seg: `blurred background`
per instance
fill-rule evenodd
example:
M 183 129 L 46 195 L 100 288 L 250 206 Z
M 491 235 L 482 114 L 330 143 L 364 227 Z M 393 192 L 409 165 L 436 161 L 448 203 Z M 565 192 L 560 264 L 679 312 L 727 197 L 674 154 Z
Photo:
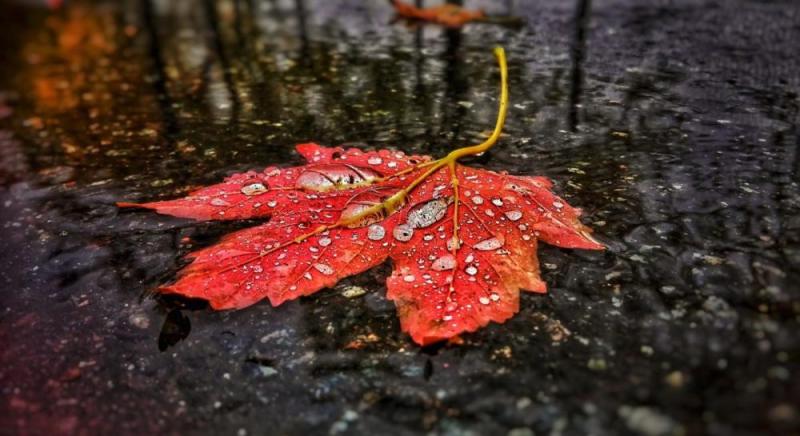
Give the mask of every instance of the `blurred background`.
M 398 18 L 389 1 L 325 0 L 71 1 L 0 1 L 0 432 L 4 434 L 474 434 L 528 435 L 617 434 L 669 435 L 792 434 L 800 433 L 800 288 L 800 204 L 799 177 L 800 6 L 795 1 L 635 0 L 464 0 L 464 8 L 485 11 L 493 21 L 454 28 Z M 523 295 L 519 316 L 463 337 L 464 344 L 419 348 L 400 330 L 393 304 L 384 298 L 387 265 L 341 282 L 335 288 L 273 309 L 266 302 L 238 312 L 213 312 L 196 301 L 151 296 L 152 289 L 173 279 L 185 254 L 249 223 L 198 223 L 141 212 L 119 212 L 114 202 L 171 198 L 235 172 L 300 162 L 293 145 L 309 141 L 437 155 L 479 140 L 493 127 L 497 102 L 497 70 L 491 49 L 501 44 L 508 53 L 511 104 L 505 134 L 496 147 L 469 165 L 554 179 L 558 193 L 584 210 L 584 219 L 611 248 L 603 254 L 540 247 L 543 276 L 551 293 Z

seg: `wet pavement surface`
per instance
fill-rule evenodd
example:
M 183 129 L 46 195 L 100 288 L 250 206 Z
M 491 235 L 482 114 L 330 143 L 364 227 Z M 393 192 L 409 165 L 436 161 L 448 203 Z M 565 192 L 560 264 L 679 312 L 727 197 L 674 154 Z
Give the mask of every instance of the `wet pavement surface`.
M 143 0 L 100 3 L 69 2 L 52 11 L 42 2 L 5 2 L 0 19 L 0 407 L 1 434 L 304 434 L 713 435 L 798 434 L 800 430 L 800 153 L 800 42 L 800 7 L 794 1 L 669 1 L 659 2 L 467 1 L 468 6 L 525 18 L 521 29 L 472 24 L 459 31 L 395 22 L 386 2 L 276 0 L 177 2 Z M 540 248 L 548 295 L 524 294 L 519 315 L 463 337 L 464 344 L 420 348 L 401 332 L 393 304 L 384 297 L 388 264 L 342 282 L 334 288 L 273 309 L 266 302 L 237 312 L 212 312 L 201 302 L 153 297 L 152 289 L 173 279 L 185 254 L 249 223 L 197 223 L 139 211 L 119 211 L 113 202 L 171 198 L 239 171 L 300 162 L 292 146 L 309 141 L 439 155 L 480 138 L 494 124 L 497 78 L 491 47 L 503 44 L 509 55 L 511 108 L 504 138 L 491 152 L 469 164 L 519 174 L 548 176 L 611 249 L 602 253 Z M 363 296 L 346 292 L 360 286 Z

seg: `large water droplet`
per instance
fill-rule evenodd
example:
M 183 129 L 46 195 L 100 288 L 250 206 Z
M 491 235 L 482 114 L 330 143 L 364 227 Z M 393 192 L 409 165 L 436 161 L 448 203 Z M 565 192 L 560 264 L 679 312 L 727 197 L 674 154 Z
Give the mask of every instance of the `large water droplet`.
M 503 242 L 497 238 L 494 237 L 481 241 L 473 246 L 476 249 L 482 251 L 488 251 L 495 250 L 503 246 Z
M 399 241 L 403 242 L 407 242 L 413 237 L 414 229 L 407 224 L 400 224 L 393 229 L 393 237 Z
M 484 200 L 481 196 L 477 195 L 476 195 L 472 197 L 471 196 L 471 200 L 474 204 L 479 205 L 483 204 Z
M 415 281 L 415 276 L 413 275 L 405 275 L 403 278 L 404 281 L 408 283 Z
M 334 272 L 333 268 L 326 264 L 318 263 L 314 265 L 315 269 L 324 275 L 332 275 Z
M 482 305 L 487 305 L 490 303 L 490 299 L 487 297 L 481 297 L 480 296 L 479 301 Z
M 422 204 L 418 204 L 413 207 L 408 214 L 407 219 L 407 224 L 414 228 L 424 228 L 432 225 L 444 217 L 446 213 L 449 202 L 449 199 L 439 198 L 441 199 L 434 199 Z
M 465 271 L 468 275 L 473 276 L 477 274 L 478 270 L 475 266 L 471 265 L 470 265 L 466 267 Z
M 352 228 L 360 228 L 380 221 L 383 219 L 383 215 L 380 211 L 376 212 L 371 210 L 375 205 L 370 202 L 361 202 L 359 203 L 352 203 L 345 208 L 340 216 L 340 220 L 348 223 L 345 227 Z
M 503 202 L 500 198 L 495 198 L 491 200 L 492 204 L 493 204 L 498 207 L 503 206 L 504 203 Z
M 245 195 L 249 196 L 258 195 L 264 193 L 268 191 L 267 187 L 261 183 L 254 183 L 245 186 L 241 188 L 241 192 Z
M 505 217 L 511 221 L 516 221 L 522 218 L 522 212 L 518 210 L 513 210 L 505 212 Z
M 438 271 L 453 270 L 451 269 L 455 268 L 456 262 L 454 256 L 447 254 L 435 260 L 432 265 L 432 269 Z
M 352 165 L 336 163 L 337 164 L 323 164 L 308 168 L 297 178 L 295 184 L 297 188 L 306 190 L 322 192 L 337 189 L 348 188 L 350 185 L 362 183 L 380 177 L 380 174 L 369 168 L 356 167 Z
M 457 239 L 455 235 L 448 239 L 447 244 L 447 248 L 449 251 L 453 251 L 459 249 L 460 247 L 461 242 Z

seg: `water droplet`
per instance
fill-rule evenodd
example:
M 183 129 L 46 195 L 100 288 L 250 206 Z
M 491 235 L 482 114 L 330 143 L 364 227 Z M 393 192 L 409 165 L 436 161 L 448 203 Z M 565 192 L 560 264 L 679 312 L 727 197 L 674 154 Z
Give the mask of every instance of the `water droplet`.
M 564 205 L 564 204 L 558 201 L 554 201 L 552 206 L 558 209 L 562 208 Z
M 388 162 L 387 166 L 390 168 L 395 168 L 397 165 L 397 163 L 393 161 L 389 161 L 391 162 Z
M 312 280 L 312 276 L 310 272 L 305 272 L 303 275 L 304 278 L 308 280 Z
M 404 281 L 408 283 L 412 282 L 415 280 L 415 276 L 413 275 L 405 275 L 403 278 Z
M 522 218 L 522 212 L 518 210 L 512 210 L 510 211 L 506 211 L 505 214 L 506 218 L 510 220 L 511 221 L 516 221 Z
M 383 162 L 381 158 L 377 156 L 373 156 L 369 158 L 367 162 L 371 165 L 379 165 Z
M 484 305 L 488 305 L 490 303 L 490 299 L 486 297 L 480 297 L 479 300 L 480 303 Z
M 414 231 L 412 227 L 407 224 L 400 224 L 394 228 L 393 233 L 394 238 L 399 241 L 404 242 L 408 241 L 412 238 Z
M 455 258 L 451 255 L 447 254 L 435 260 L 432 265 L 432 269 L 436 271 L 440 271 L 451 270 L 455 268 L 456 262 Z
M 473 276 L 476 274 L 477 274 L 478 270 L 475 266 L 471 265 L 469 265 L 465 270 L 465 271 L 468 275 Z
M 428 241 L 430 241 L 434 239 L 434 235 L 430 234 L 426 234 L 425 236 L 424 234 L 423 240 Z
M 210 201 L 211 205 L 215 206 L 224 207 L 231 206 L 231 204 L 225 200 L 220 198 L 215 198 Z
M 254 184 L 247 185 L 241 188 L 241 191 L 243 194 L 248 196 L 257 195 L 267 192 L 267 188 L 264 184 L 260 183 L 252 183 Z
M 490 296 L 491 300 L 496 302 L 500 300 L 500 296 L 498 294 L 494 293 L 493 292 Z
M 503 246 L 503 242 L 497 238 L 493 237 L 482 241 L 474 245 L 473 247 L 478 250 L 483 251 L 488 251 L 495 250 Z
M 326 237 L 323 237 L 319 239 L 318 244 L 323 247 L 326 247 L 331 244 L 332 240 L 330 238 Z
M 385 236 L 385 230 L 383 226 L 376 224 L 372 224 L 368 229 L 367 235 L 369 239 L 375 241 L 383 239 Z
M 270 201 L 266 204 L 270 207 L 273 208 L 277 205 L 277 201 L 276 201 L 272 200 L 274 201 Z
M 483 198 L 478 195 L 474 195 L 476 196 L 471 197 L 471 200 L 474 204 L 479 205 L 483 204 L 484 201 Z
M 460 242 L 456 237 L 454 234 L 447 242 L 447 248 L 450 252 L 451 251 L 457 250 L 460 246 Z
M 346 188 L 351 185 L 365 182 L 380 177 L 380 174 L 370 168 L 358 167 L 346 164 L 336 163 L 334 164 L 327 164 L 317 165 L 308 168 L 296 179 L 295 186 L 300 189 L 321 192 L 337 189 Z
M 254 265 L 252 268 L 253 272 L 258 273 L 259 273 L 263 272 L 263 268 L 259 265 Z
M 473 262 L 474 258 L 475 257 L 471 254 L 470 254 L 466 257 L 465 261 L 468 263 L 469 263 Z
M 444 217 L 446 213 L 449 201 L 446 199 L 441 198 L 437 199 L 431 200 L 422 204 L 418 204 L 413 207 L 408 214 L 407 219 L 407 224 L 414 228 L 424 228 L 432 225 Z
M 441 318 L 445 321 L 449 321 L 452 320 L 452 316 L 450 315 L 446 315 Z
M 333 268 L 326 264 L 318 263 L 314 265 L 315 269 L 324 275 L 332 275 L 334 272 Z
M 374 204 L 371 202 L 363 202 L 361 203 L 351 203 L 345 208 L 340 217 L 340 220 L 347 223 L 346 228 L 360 228 L 380 221 L 384 218 L 382 212 L 373 210 Z
M 494 198 L 493 200 L 492 198 L 492 204 L 493 204 L 498 207 L 503 206 L 503 202 L 502 200 L 498 198 Z
M 491 209 L 488 209 L 484 211 L 487 216 L 494 217 L 495 214 L 494 213 Z

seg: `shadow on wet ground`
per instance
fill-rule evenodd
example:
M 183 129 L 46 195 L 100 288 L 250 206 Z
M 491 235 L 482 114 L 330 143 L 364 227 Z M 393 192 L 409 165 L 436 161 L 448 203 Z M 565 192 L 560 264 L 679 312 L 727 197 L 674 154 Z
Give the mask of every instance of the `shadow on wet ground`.
M 6 2 L 0 17 L 0 212 L 2 220 L 0 326 L 0 425 L 3 434 L 87 433 L 432 434 L 789 434 L 800 431 L 799 323 L 800 215 L 799 169 L 800 9 L 793 1 L 671 1 L 648 5 L 635 1 L 470 1 L 466 5 L 525 18 L 522 29 L 472 24 L 458 31 L 394 21 L 386 2 L 280 0 L 130 1 L 95 3 L 71 2 L 52 10 L 35 1 Z M 611 247 L 605 254 L 540 248 L 548 295 L 523 295 L 520 313 L 510 321 L 464 336 L 464 344 L 420 348 L 400 331 L 393 304 L 384 298 L 387 265 L 343 281 L 331 290 L 275 308 L 263 303 L 238 312 L 211 312 L 202 302 L 151 297 L 150 291 L 173 278 L 185 254 L 247 224 L 196 223 L 143 212 L 119 212 L 113 202 L 173 197 L 241 170 L 299 163 L 292 146 L 309 140 L 437 155 L 480 138 L 494 123 L 496 78 L 491 48 L 500 43 L 509 53 L 511 109 L 502 143 L 471 165 L 553 178 L 561 195 L 585 210 L 585 219 Z M 342 292 L 350 286 L 363 287 L 365 294 L 350 299 Z

